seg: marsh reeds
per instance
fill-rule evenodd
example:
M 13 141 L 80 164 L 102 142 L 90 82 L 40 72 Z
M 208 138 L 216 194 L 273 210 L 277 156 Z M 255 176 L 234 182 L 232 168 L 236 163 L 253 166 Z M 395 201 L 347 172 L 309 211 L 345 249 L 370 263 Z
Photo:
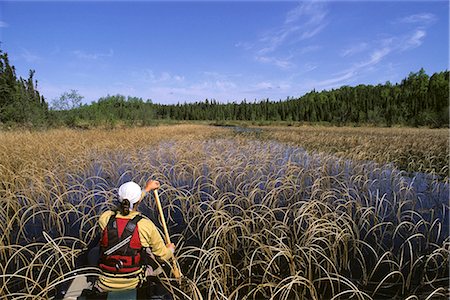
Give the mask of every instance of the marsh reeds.
M 332 127 L 316 126 L 301 126 L 299 127 L 272 127 L 263 131 L 263 137 L 299 146 L 311 152 L 323 152 L 330 153 L 342 158 L 364 161 L 374 161 L 381 164 L 391 163 L 396 167 L 410 173 L 420 172 L 433 174 L 447 178 L 449 174 L 449 161 L 450 157 L 449 146 L 449 129 L 403 128 Z
M 410 299 L 441 299 L 449 296 L 449 184 L 447 178 L 439 176 L 439 172 L 410 174 L 392 164 L 385 164 L 359 153 L 361 159 L 318 152 L 307 152 L 298 146 L 270 140 L 257 140 L 250 136 L 236 136 L 224 129 L 199 126 L 178 126 L 112 131 L 61 131 L 38 133 L 3 133 L 0 137 L 1 200 L 0 211 L 0 287 L 2 298 L 33 299 L 52 297 L 57 287 L 81 274 L 97 275 L 98 268 L 77 266 L 77 258 L 97 234 L 97 218 L 101 212 L 114 207 L 116 187 L 130 179 L 142 184 L 150 177 L 161 181 L 160 197 L 173 240 L 177 243 L 176 255 L 185 280 L 181 286 L 164 274 L 160 279 L 177 299 L 374 299 L 387 298 Z M 157 225 L 159 221 L 155 203 L 151 198 L 139 206 Z

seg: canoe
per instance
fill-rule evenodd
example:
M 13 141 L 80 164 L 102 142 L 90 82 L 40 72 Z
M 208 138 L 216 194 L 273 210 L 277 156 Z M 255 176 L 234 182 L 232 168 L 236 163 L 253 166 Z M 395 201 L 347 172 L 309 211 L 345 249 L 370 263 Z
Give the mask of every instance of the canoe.
M 92 299 L 111 300 L 116 299 L 135 300 L 139 299 L 160 300 L 171 300 L 173 299 L 170 293 L 168 293 L 155 277 L 153 280 L 149 278 L 146 286 L 138 289 L 119 291 L 104 293 L 97 293 L 92 291 L 93 283 L 84 275 L 79 275 L 67 286 L 59 289 L 55 298 L 55 299 L 72 300 L 88 300 Z
M 146 281 L 143 287 L 137 289 L 111 292 L 105 293 L 94 293 L 93 288 L 94 282 L 96 278 L 82 274 L 78 274 L 73 280 L 65 283 L 57 287 L 56 295 L 54 299 L 74 300 L 76 299 L 80 300 L 99 299 L 107 300 L 114 299 L 128 299 L 132 300 L 139 299 L 157 299 L 170 300 L 174 298 L 171 295 L 163 286 L 160 282 L 157 276 L 149 276 Z M 94 247 L 83 252 L 76 260 L 76 267 L 79 268 L 91 266 L 96 266 L 96 262 L 98 261 L 98 247 Z M 159 267 L 154 264 L 155 275 L 163 272 L 163 268 L 167 265 L 163 264 Z

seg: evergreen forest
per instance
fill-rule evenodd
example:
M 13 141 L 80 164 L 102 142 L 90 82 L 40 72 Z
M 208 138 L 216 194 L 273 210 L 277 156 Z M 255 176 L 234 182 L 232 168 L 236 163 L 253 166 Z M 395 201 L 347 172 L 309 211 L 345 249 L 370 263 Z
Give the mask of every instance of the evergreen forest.
M 47 124 L 49 116 L 48 105 L 37 89 L 37 82 L 34 78 L 35 71 L 30 70 L 28 79 L 17 78 L 15 67 L 10 64 L 7 53 L 0 50 L 0 124 L 19 124 L 31 126 L 38 126 Z
M 436 72 L 430 76 L 422 69 L 411 73 L 399 83 L 393 84 L 389 82 L 376 85 L 343 86 L 337 89 L 318 91 L 313 90 L 298 98 L 290 97 L 284 100 L 274 101 L 269 99 L 249 101 L 245 99 L 239 102 L 220 103 L 214 99 L 207 99 L 191 103 L 181 102 L 174 105 L 159 104 L 137 97 L 118 95 L 108 95 L 88 104 L 82 104 L 82 96 L 73 90 L 54 100 L 51 109 L 43 96 L 39 92 L 34 70 L 30 70 L 28 79 L 17 77 L 14 66 L 10 64 L 7 53 L 0 50 L 0 125 L 20 125 L 31 127 L 56 127 L 60 126 L 83 127 L 123 124 L 133 126 L 139 125 L 144 126 L 168 120 L 183 121 L 199 121 L 204 120 L 224 124 L 229 121 L 250 121 L 258 123 L 283 121 L 292 124 L 296 122 L 319 123 L 335 125 L 363 125 L 390 126 L 396 125 L 407 126 L 449 127 L 449 71 Z

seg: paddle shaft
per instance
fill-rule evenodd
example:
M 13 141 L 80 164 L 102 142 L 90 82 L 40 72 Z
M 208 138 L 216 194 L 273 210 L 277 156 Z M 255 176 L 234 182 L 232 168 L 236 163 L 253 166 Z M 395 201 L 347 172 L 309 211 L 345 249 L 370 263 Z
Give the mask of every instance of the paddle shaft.
M 157 207 L 160 215 L 161 221 L 163 228 L 165 239 L 166 244 L 170 244 L 171 243 L 169 233 L 166 224 L 165 218 L 162 207 L 159 197 L 158 190 L 156 189 L 154 190 L 154 194 L 156 201 Z M 176 263 L 176 259 L 174 255 L 173 260 L 173 264 L 172 271 L 174 275 L 174 277 L 178 279 L 179 278 L 181 277 L 181 272 L 180 272 Z

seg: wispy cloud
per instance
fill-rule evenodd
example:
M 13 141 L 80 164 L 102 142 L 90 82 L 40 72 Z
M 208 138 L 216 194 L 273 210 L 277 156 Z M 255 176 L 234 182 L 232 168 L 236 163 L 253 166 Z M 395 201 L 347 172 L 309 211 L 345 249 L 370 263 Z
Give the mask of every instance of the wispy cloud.
M 227 91 L 231 89 L 234 89 L 238 86 L 235 83 L 231 81 L 227 81 L 217 80 L 215 83 L 215 84 L 220 90 Z
M 341 51 L 341 56 L 344 57 L 351 56 L 365 51 L 368 49 L 369 45 L 367 42 L 363 42 L 359 43 L 355 44 L 357 45 L 353 45 Z
M 21 51 L 20 57 L 22 57 L 26 62 L 31 63 L 35 63 L 41 60 L 42 58 L 38 55 L 28 50 L 29 49 L 22 48 Z
M 422 29 L 417 29 L 412 32 L 400 36 L 388 38 L 373 42 L 369 47 L 370 51 L 368 57 L 369 58 L 364 61 L 354 65 L 358 68 L 368 67 L 377 64 L 383 60 L 387 56 L 392 53 L 398 53 L 418 47 L 423 43 L 426 36 L 426 31 Z
M 255 91 L 268 90 L 277 89 L 286 90 L 292 86 L 290 84 L 286 82 L 274 81 L 261 81 L 263 82 L 259 82 L 253 85 Z
M 393 47 L 387 46 L 385 47 L 377 48 L 371 51 L 367 59 L 361 62 L 355 64 L 352 68 L 353 72 L 363 68 L 368 68 L 379 63 L 381 60 L 393 51 Z
M 231 101 L 242 101 L 244 98 L 254 100 L 264 93 L 268 97 L 273 96 L 272 98 L 278 97 L 280 92 L 289 96 L 287 90 L 288 83 L 279 81 L 261 80 L 254 78 L 244 78 L 238 73 L 228 74 L 215 71 L 203 71 L 195 78 L 190 77 L 178 82 L 176 80 L 176 75 L 171 75 L 170 80 L 158 82 L 157 78 L 161 78 L 161 73 L 155 76 L 153 71 L 154 80 L 145 84 L 133 83 L 137 90 L 146 91 L 143 93 L 157 102 L 164 103 L 174 103 L 174 101 L 202 101 L 207 98 L 224 102 Z
M 250 42 L 244 42 L 240 41 L 242 42 L 236 42 L 234 46 L 238 48 L 243 48 L 245 50 L 251 50 L 253 48 L 253 44 Z
M 318 81 L 313 81 L 308 83 L 309 89 L 328 89 L 341 86 L 350 82 L 357 75 L 357 71 L 356 68 L 351 68 L 349 69 L 339 73 L 333 74 L 332 77 L 324 80 Z
M 9 24 L 3 21 L 0 21 L 0 28 L 4 28 L 9 27 Z
M 266 45 L 258 50 L 259 55 L 272 52 L 276 50 L 281 46 L 286 44 L 298 42 L 307 39 L 312 38 L 325 28 L 328 23 L 326 20 L 327 12 L 324 3 L 311 1 L 313 2 L 303 2 L 286 14 L 284 24 L 277 28 L 270 30 L 263 34 L 259 41 Z
M 218 98 L 221 100 L 230 99 L 230 95 L 235 94 L 238 84 L 227 75 L 212 71 L 207 71 L 200 73 L 200 76 L 195 79 L 186 79 L 184 75 L 176 74 L 166 71 L 159 72 L 148 69 L 133 72 L 130 77 L 133 78 L 132 84 L 137 90 L 144 91 L 144 94 L 158 102 L 165 103 L 177 101 L 200 101 L 206 99 Z
M 389 55 L 396 54 L 400 54 L 401 52 L 415 48 L 421 45 L 426 35 L 426 31 L 418 29 L 411 33 L 400 36 L 383 39 L 369 43 L 361 43 L 353 48 L 349 48 L 341 54 L 350 55 L 360 51 L 366 58 L 355 62 L 349 67 L 338 73 L 336 73 L 330 78 L 321 81 L 313 82 L 313 88 L 327 89 L 336 87 L 356 81 L 358 76 L 371 70 L 384 61 Z
M 222 92 L 228 92 L 231 90 L 235 89 L 237 86 L 234 82 L 221 80 L 203 80 L 205 81 L 196 82 L 186 86 L 185 87 L 189 90 L 196 91 L 199 95 L 203 94 L 200 92 L 202 92 L 210 97 L 213 95 L 216 95 Z
M 266 64 L 270 64 L 282 69 L 288 69 L 295 66 L 294 60 L 295 56 L 292 54 L 301 55 L 319 49 L 319 45 L 305 45 L 305 41 L 312 38 L 321 32 L 327 26 L 328 22 L 326 18 L 328 12 L 326 8 L 326 3 L 322 2 L 311 1 L 301 3 L 291 10 L 286 13 L 283 23 L 262 33 L 257 41 L 251 42 L 239 42 L 234 45 L 248 51 L 253 51 L 253 57 L 255 61 Z
M 261 90 L 272 89 L 274 88 L 274 84 L 270 82 L 266 81 L 262 81 L 264 82 L 260 82 L 255 85 L 255 87 L 257 90 Z
M 322 47 L 318 45 L 310 45 L 302 47 L 298 50 L 298 54 L 303 55 L 308 53 L 317 51 L 322 49 Z
M 318 68 L 319 67 L 315 64 L 311 63 L 305 63 L 300 69 L 300 73 L 298 74 L 304 74 L 314 70 Z
M 219 101 L 227 101 L 238 100 L 235 98 L 238 93 L 237 89 L 237 85 L 232 82 L 217 80 L 219 81 L 203 81 L 177 86 L 169 86 L 159 85 L 148 87 L 146 93 L 157 102 L 162 103 L 173 103 L 176 101 L 202 101 L 205 99 L 215 99 Z
M 323 3 L 311 1 L 309 2 L 304 2 L 292 10 L 288 12 L 285 21 L 285 25 L 295 24 L 299 24 L 303 39 L 304 38 L 308 38 L 313 36 L 326 26 L 325 19 L 328 13 Z
M 401 48 L 402 50 L 406 50 L 418 47 L 423 44 L 424 39 L 426 36 L 426 31 L 421 29 L 417 29 L 409 36 L 404 39 L 404 42 L 402 47 Z
M 78 59 L 87 60 L 96 60 L 102 58 L 104 58 L 113 57 L 114 53 L 115 52 L 111 49 L 109 49 L 109 51 L 105 53 L 89 53 L 82 50 L 76 50 L 71 53 L 76 56 Z
M 420 24 L 424 25 L 428 25 L 433 23 L 436 22 L 438 18 L 435 15 L 431 13 L 422 13 L 420 14 L 415 14 L 404 17 L 397 20 L 398 23 Z
M 262 56 L 256 55 L 255 58 L 256 61 L 264 63 L 269 63 L 275 65 L 280 68 L 283 69 L 288 69 L 294 66 L 293 62 L 291 60 L 292 56 L 287 58 L 279 58 L 272 56 Z
M 162 83 L 166 84 L 179 83 L 184 81 L 185 77 L 182 75 L 176 74 L 172 74 L 168 71 L 164 71 L 157 73 L 150 69 L 143 69 L 145 70 L 135 71 L 131 73 L 132 77 L 146 84 L 157 84 Z
M 230 75 L 221 73 L 216 71 L 206 71 L 202 73 L 202 77 L 200 81 L 192 84 L 189 86 L 194 90 L 204 90 L 207 94 L 212 95 L 210 94 L 215 94 L 214 91 L 218 91 L 219 93 L 223 92 L 227 92 L 234 91 L 238 88 L 238 84 L 235 79 L 241 76 L 238 74 Z
M 357 57 L 366 57 L 361 60 L 355 62 L 339 74 L 330 79 L 325 80 L 319 83 L 321 86 L 339 85 L 348 80 L 350 75 L 355 76 L 351 79 L 356 80 L 358 76 L 371 70 L 384 61 L 391 55 L 401 55 L 401 53 L 421 46 L 424 42 L 427 35 L 427 28 L 438 19 L 437 17 L 429 13 L 411 15 L 396 20 L 393 24 L 405 23 L 414 24 L 414 29 L 402 34 L 381 39 L 361 42 L 343 49 L 340 53 L 341 57 L 351 57 L 356 54 L 361 54 Z

